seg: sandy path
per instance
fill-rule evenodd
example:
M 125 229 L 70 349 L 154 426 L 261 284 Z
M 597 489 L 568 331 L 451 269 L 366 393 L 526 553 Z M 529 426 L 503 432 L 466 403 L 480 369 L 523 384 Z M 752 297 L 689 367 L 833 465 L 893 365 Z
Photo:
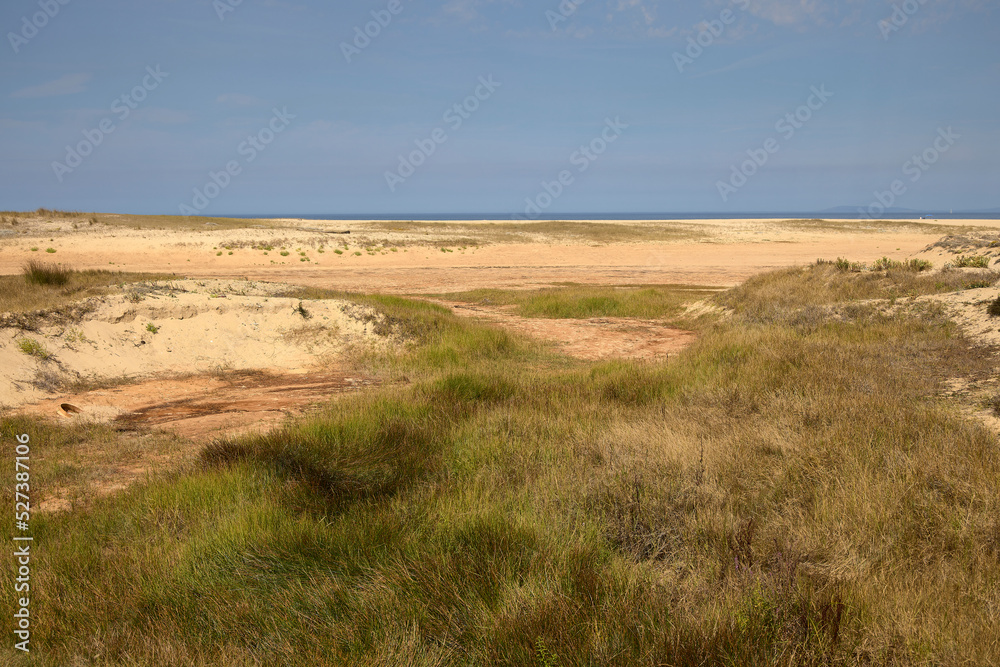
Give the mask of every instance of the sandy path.
M 692 343 L 697 337 L 693 332 L 667 326 L 655 321 L 626 318 L 555 319 L 522 317 L 509 312 L 515 307 L 493 307 L 446 301 L 434 301 L 449 308 L 459 316 L 477 318 L 529 336 L 554 343 L 562 353 L 581 359 L 598 360 L 615 358 L 661 360 L 678 353 Z

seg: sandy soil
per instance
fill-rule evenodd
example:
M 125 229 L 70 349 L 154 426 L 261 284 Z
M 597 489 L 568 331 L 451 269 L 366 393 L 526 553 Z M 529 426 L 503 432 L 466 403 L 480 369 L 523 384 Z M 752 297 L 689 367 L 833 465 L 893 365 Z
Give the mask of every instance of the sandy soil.
M 87 302 L 93 311 L 74 323 L 48 323 L 43 317 L 34 333 L 10 328 L 0 328 L 0 405 L 16 406 L 52 397 L 55 387 L 67 384 L 105 383 L 109 381 L 208 373 L 224 370 L 267 370 L 283 374 L 309 372 L 335 364 L 352 345 L 383 345 L 391 342 L 373 332 L 372 312 L 345 301 L 310 302 L 305 314 L 297 308 L 301 301 L 273 296 L 288 286 L 239 281 L 205 281 L 183 280 L 147 284 L 139 294 L 96 297 Z M 26 340 L 40 344 L 44 355 L 25 355 L 19 345 Z
M 270 221 L 262 228 L 136 229 L 122 223 L 89 225 L 65 220 L 23 220 L 0 240 L 0 274 L 18 273 L 26 260 L 39 258 L 84 268 L 175 273 L 194 278 L 245 278 L 358 291 L 392 293 L 442 293 L 486 287 L 532 288 L 563 282 L 595 284 L 681 283 L 732 286 L 761 271 L 841 256 L 866 262 L 885 255 L 898 260 L 914 256 L 949 232 L 962 233 L 975 229 L 996 232 L 1000 221 L 897 222 L 741 220 L 630 222 L 537 223 L 517 226 L 510 222 L 374 223 L 359 221 Z M 346 237 L 329 231 L 352 231 Z
M 112 388 L 68 393 L 25 406 L 21 412 L 70 421 L 90 421 L 112 423 L 120 430 L 141 430 L 148 427 L 160 428 L 201 443 L 220 437 L 269 430 L 290 415 L 302 413 L 312 405 L 328 401 L 337 395 L 377 384 L 373 379 L 337 371 L 319 371 L 296 374 L 278 374 L 259 371 L 243 371 L 183 378 L 151 380 Z
M 1000 317 L 991 317 L 986 314 L 988 305 L 1000 296 L 996 287 L 965 290 L 960 292 L 928 297 L 919 297 L 917 301 L 937 302 L 944 305 L 949 317 L 960 326 L 964 333 L 981 345 L 1000 349 Z
M 692 332 L 666 326 L 658 322 L 626 318 L 593 318 L 584 320 L 533 318 L 520 317 L 511 312 L 515 307 L 493 307 L 444 301 L 437 301 L 459 315 L 479 318 L 532 337 L 554 343 L 562 353 L 581 359 L 598 360 L 613 358 L 648 359 L 666 359 L 682 350 L 693 342 L 697 336 Z

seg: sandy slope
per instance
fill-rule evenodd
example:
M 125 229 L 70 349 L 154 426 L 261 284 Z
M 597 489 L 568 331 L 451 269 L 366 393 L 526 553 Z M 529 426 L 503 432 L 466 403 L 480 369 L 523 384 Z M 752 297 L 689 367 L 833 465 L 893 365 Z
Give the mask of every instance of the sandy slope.
M 42 325 L 37 333 L 0 328 L 0 404 L 19 405 L 52 395 L 52 389 L 62 382 L 202 373 L 224 369 L 273 369 L 282 372 L 304 372 L 336 358 L 352 344 L 385 344 L 385 339 L 373 334 L 368 310 L 342 301 L 309 302 L 307 317 L 297 310 L 300 301 L 272 296 L 284 286 L 242 282 L 185 280 L 155 283 L 137 302 L 125 295 L 92 299 L 93 311 L 77 323 Z M 44 359 L 27 355 L 18 346 L 26 338 L 40 343 L 50 358 Z

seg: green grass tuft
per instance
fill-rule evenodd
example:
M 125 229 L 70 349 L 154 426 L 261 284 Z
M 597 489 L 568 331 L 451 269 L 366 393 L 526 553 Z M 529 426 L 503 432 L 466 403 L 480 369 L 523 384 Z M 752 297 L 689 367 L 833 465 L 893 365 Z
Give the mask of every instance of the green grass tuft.
M 72 270 L 61 266 L 48 264 L 32 260 L 25 265 L 23 272 L 26 281 L 30 284 L 35 285 L 62 286 L 68 283 L 73 272 Z
M 43 345 L 39 342 L 30 338 L 23 338 L 18 341 L 18 347 L 24 354 L 35 357 L 42 360 L 48 360 L 50 355 Z

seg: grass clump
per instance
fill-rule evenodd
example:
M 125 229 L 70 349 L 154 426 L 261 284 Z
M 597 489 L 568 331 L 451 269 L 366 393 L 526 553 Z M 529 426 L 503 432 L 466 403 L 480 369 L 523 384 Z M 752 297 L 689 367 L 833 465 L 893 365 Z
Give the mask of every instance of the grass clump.
M 930 270 L 934 265 L 927 260 L 919 259 L 913 259 L 905 261 L 893 260 L 887 257 L 882 257 L 871 264 L 871 271 L 898 271 L 902 270 L 916 272 L 920 272 Z M 837 265 L 839 269 L 843 265 L 840 263 L 847 261 L 838 259 Z M 857 263 L 850 263 L 852 271 Z
M 155 335 L 159 332 L 160 329 L 161 328 L 152 323 L 148 323 L 146 326 L 146 331 Z
M 906 261 L 894 260 L 887 257 L 882 257 L 869 265 L 862 262 L 853 262 L 841 257 L 832 262 L 825 260 L 817 260 L 817 266 L 831 265 L 841 272 L 861 273 L 867 270 L 879 272 L 884 272 L 905 270 L 919 273 L 933 268 L 933 263 L 927 260 L 914 258 Z
M 1000 295 L 990 303 L 987 308 L 987 314 L 993 317 L 1000 317 Z
M 839 271 L 846 272 L 852 272 L 859 273 L 867 268 L 862 262 L 852 262 L 843 258 L 838 258 L 833 264 Z M 829 263 L 822 260 L 817 260 L 818 265 Z
M 66 267 L 33 261 L 26 264 L 21 276 L 0 276 L 0 314 L 24 313 L 59 308 L 88 297 L 124 291 L 126 285 L 151 280 L 171 280 L 177 276 L 117 272 L 98 270 L 79 271 Z
M 72 274 L 72 270 L 61 266 L 48 264 L 32 260 L 26 264 L 23 270 L 23 274 L 26 282 L 33 285 L 46 286 L 62 286 L 68 283 Z
M 988 268 L 990 263 L 990 257 L 986 255 L 959 255 L 950 263 L 957 268 Z
M 421 479 L 433 467 L 441 441 L 441 434 L 431 417 L 429 406 L 396 399 L 385 398 L 372 402 L 364 402 L 338 419 L 331 411 L 319 420 L 307 422 L 255 438 L 218 442 L 208 447 L 202 455 L 202 461 L 210 467 L 229 466 L 241 463 L 272 470 L 278 476 L 303 485 L 324 501 L 339 505 L 392 495 Z
M 36 340 L 29 338 L 23 338 L 18 341 L 18 347 L 24 354 L 43 360 L 48 360 L 51 356 L 43 345 Z

